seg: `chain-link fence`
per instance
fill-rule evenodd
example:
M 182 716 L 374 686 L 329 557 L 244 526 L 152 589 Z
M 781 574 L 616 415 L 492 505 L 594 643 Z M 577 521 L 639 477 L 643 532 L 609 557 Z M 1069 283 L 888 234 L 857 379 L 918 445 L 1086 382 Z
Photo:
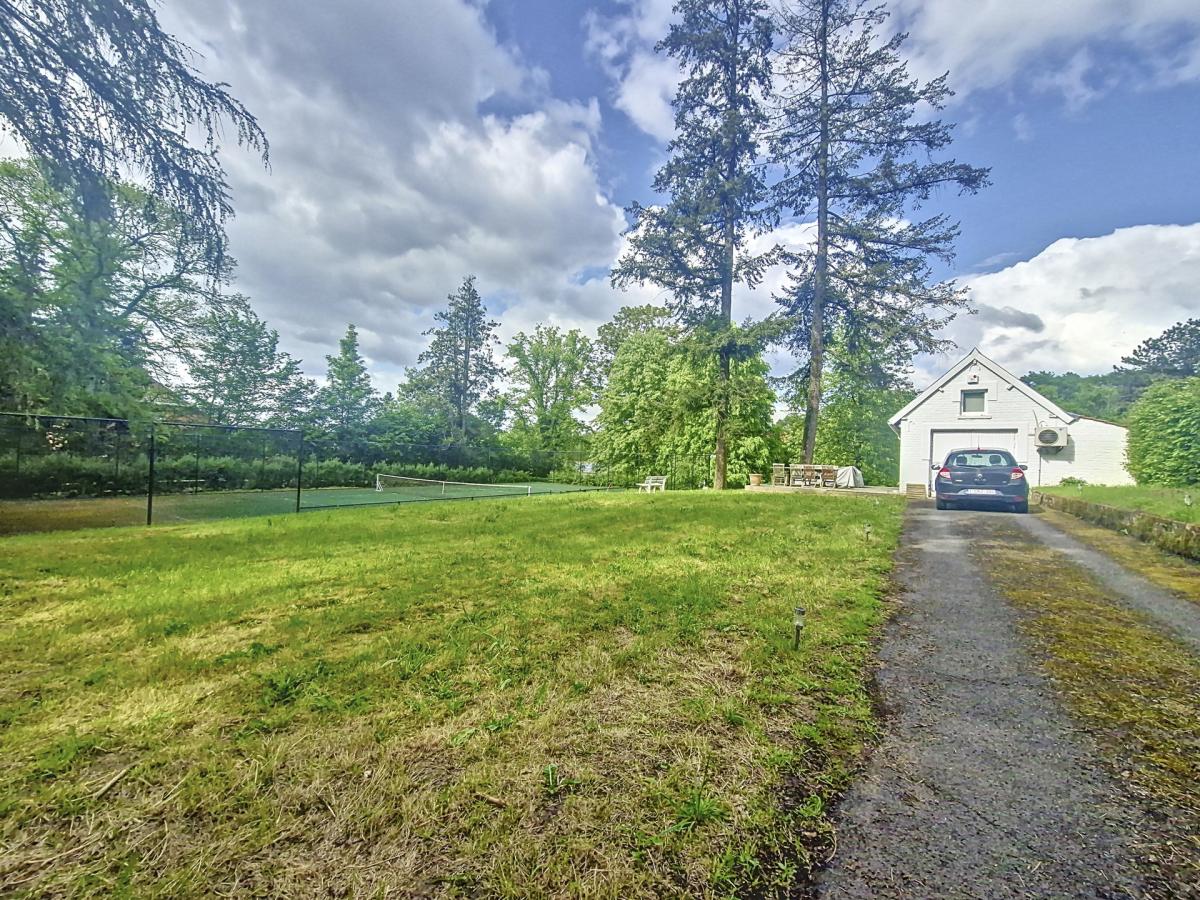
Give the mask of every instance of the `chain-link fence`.
M 666 475 L 668 489 L 695 489 L 712 484 L 712 457 L 664 454 L 611 461 L 592 457 L 585 449 L 549 450 L 488 446 L 369 441 L 346 447 L 329 434 L 304 436 L 296 430 L 206 424 L 0 413 L 0 534 L 102 526 L 173 523 L 239 516 L 281 514 L 312 509 L 398 502 L 632 488 L 650 475 Z
M 293 512 L 299 508 L 302 439 L 299 431 L 249 427 L 0 413 L 0 534 L 70 528 L 179 522 L 246 515 Z

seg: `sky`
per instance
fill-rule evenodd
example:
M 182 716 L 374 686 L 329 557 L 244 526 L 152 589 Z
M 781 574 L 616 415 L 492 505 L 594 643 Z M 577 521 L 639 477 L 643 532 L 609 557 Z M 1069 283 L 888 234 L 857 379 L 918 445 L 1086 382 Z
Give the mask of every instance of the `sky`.
M 626 205 L 653 200 L 650 185 L 672 133 L 670 101 L 677 78 L 673 64 L 652 49 L 671 24 L 671 0 L 363 0 L 305 4 L 286 0 L 161 0 L 162 24 L 196 50 L 195 65 L 207 78 L 225 82 L 259 119 L 271 142 L 271 166 L 233 147 L 222 152 L 237 214 L 228 227 L 241 289 L 311 374 L 319 375 L 349 321 L 355 324 L 378 387 L 392 390 L 423 348 L 433 315 L 468 274 L 473 274 L 504 339 L 543 322 L 593 332 L 621 306 L 662 300 L 655 288 L 614 291 L 607 274 L 621 251 Z M 891 0 L 892 24 L 910 35 L 904 51 L 913 74 L 926 79 L 948 70 L 954 95 L 943 116 L 955 125 L 954 157 L 992 170 L 992 185 L 977 196 L 937 195 L 924 211 L 948 213 L 962 223 L 955 262 L 936 271 L 971 288 L 976 314 L 958 317 L 945 332 L 963 354 L 974 346 L 1015 371 L 1106 372 L 1141 341 L 1200 311 L 1200 8 L 1196 0 Z M 776 271 L 759 289 L 735 294 L 735 319 L 767 315 L 784 273 Z M 805 222 L 788 222 L 759 242 L 800 245 L 811 233 Z M 913 377 L 919 386 L 938 374 L 949 358 L 921 358 Z M 771 365 L 781 375 L 791 361 L 774 352 Z

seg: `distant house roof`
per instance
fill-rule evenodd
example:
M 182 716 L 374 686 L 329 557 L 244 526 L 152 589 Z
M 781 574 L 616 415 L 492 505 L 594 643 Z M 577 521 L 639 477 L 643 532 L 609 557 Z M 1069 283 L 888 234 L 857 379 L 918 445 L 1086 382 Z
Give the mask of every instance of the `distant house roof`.
M 1057 405 L 1018 378 L 1012 373 L 980 352 L 977 348 L 973 348 L 970 352 L 950 368 L 938 379 L 923 391 L 889 420 L 889 424 L 894 431 L 899 431 L 899 423 L 972 363 L 980 363 L 1032 401 L 1067 423 L 1073 422 L 1080 418 L 1063 410 Z

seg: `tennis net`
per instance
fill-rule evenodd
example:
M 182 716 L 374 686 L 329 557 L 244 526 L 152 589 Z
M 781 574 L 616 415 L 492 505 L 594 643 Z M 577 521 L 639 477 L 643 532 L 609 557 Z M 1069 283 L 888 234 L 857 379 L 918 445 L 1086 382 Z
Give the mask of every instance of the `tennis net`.
M 405 497 L 416 499 L 437 498 L 530 495 L 534 493 L 532 485 L 474 483 L 427 479 L 378 473 L 375 482 L 375 491 L 382 493 L 395 493 L 399 495 L 398 499 Z

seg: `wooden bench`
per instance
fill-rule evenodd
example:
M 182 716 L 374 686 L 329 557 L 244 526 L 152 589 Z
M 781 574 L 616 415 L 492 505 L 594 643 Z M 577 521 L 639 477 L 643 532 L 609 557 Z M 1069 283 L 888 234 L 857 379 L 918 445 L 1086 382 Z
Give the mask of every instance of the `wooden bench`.
M 637 484 L 636 486 L 640 492 L 646 492 L 665 491 L 667 476 L 651 475 L 646 477 L 645 481 Z

